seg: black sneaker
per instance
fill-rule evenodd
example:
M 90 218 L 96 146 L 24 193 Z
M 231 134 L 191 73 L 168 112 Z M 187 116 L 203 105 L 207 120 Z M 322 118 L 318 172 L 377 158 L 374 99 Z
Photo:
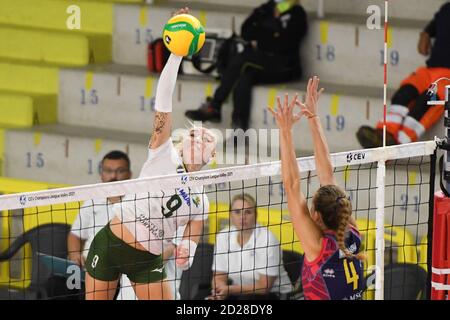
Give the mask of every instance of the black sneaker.
M 232 121 L 231 125 L 233 130 L 236 130 L 241 129 L 245 132 L 248 129 L 246 125 L 243 125 L 243 122 L 239 120 L 236 120 Z
M 386 145 L 388 146 L 397 145 L 398 143 L 395 139 L 393 135 L 390 133 L 386 131 Z
M 363 148 L 375 148 L 383 146 L 383 130 L 381 129 L 374 128 L 367 126 L 363 126 L 359 128 L 356 134 L 357 139 Z M 386 145 L 388 146 L 397 144 L 397 142 L 393 136 L 393 135 L 386 131 Z
M 199 109 L 195 110 L 188 110 L 185 112 L 185 116 L 193 120 L 198 121 L 207 121 L 214 122 L 216 123 L 221 122 L 221 112 L 213 107 L 211 104 L 212 99 L 211 98 L 207 98 L 206 102 L 205 102 L 201 105 Z

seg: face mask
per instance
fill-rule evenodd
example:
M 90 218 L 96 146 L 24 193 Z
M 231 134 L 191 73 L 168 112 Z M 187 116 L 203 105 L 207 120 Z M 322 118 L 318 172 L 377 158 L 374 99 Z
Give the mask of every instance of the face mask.
M 293 7 L 293 2 L 284 0 L 285 1 L 281 0 L 282 1 L 277 1 L 277 4 L 276 4 L 278 11 L 282 14 L 289 10 Z

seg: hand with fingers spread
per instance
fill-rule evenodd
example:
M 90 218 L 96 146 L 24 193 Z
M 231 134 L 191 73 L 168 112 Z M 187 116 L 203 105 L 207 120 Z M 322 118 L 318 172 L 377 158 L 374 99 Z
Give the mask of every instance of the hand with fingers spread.
M 319 83 L 319 79 L 316 75 L 312 79 L 310 78 L 308 82 L 307 89 L 306 98 L 304 103 L 299 102 L 301 101 L 296 100 L 296 105 L 298 105 L 301 109 L 302 114 L 306 116 L 309 119 L 318 116 L 318 101 L 322 92 L 325 90 L 322 88 L 318 90 Z
M 295 114 L 293 112 L 293 108 L 294 110 L 298 98 L 298 94 L 296 94 L 293 100 L 289 103 L 289 96 L 286 92 L 284 100 L 282 104 L 280 97 L 277 97 L 277 109 L 274 111 L 272 108 L 268 107 L 269 110 L 274 117 L 278 126 L 280 130 L 291 130 L 292 126 L 302 117 L 302 111 Z

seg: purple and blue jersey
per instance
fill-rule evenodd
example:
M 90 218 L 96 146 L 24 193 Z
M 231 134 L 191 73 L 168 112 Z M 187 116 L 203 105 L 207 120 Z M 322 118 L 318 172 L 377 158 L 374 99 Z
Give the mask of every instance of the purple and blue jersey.
M 302 273 L 302 281 L 305 299 L 310 300 L 344 300 L 342 299 L 356 300 L 361 299 L 364 288 L 363 268 L 362 262 L 355 258 L 347 258 L 339 248 L 334 232 L 330 231 L 326 231 L 323 238 L 321 251 L 319 255 L 315 260 L 310 262 L 305 258 Z M 356 254 L 360 251 L 361 241 L 360 234 L 356 228 L 352 227 L 345 241 L 347 247 L 352 253 Z

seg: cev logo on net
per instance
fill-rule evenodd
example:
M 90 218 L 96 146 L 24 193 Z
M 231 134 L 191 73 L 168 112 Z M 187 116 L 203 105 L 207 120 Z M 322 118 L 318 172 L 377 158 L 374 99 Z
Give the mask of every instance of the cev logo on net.
M 22 195 L 24 196 L 20 196 L 20 200 L 19 198 L 20 203 L 22 206 L 25 205 L 26 201 L 26 196 Z

